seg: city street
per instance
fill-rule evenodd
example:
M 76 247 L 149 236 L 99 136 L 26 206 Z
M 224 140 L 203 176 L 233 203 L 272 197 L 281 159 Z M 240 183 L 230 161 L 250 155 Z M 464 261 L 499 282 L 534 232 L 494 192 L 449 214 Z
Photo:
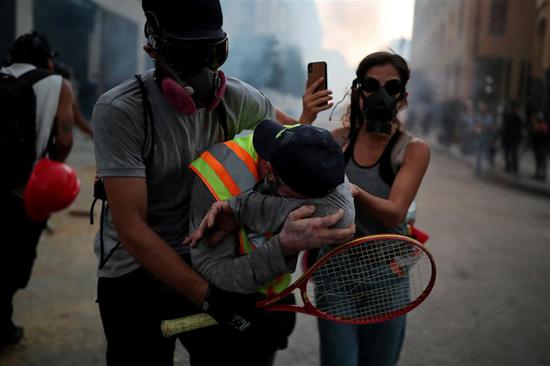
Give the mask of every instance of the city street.
M 550 197 L 532 194 L 474 178 L 471 168 L 459 160 L 434 154 L 418 198 L 418 227 L 428 232 L 431 237 L 427 244 L 436 258 L 438 274 L 435 288 L 425 303 L 408 315 L 408 328 L 400 366 L 440 365 L 485 366 L 550 365 Z M 94 173 L 92 142 L 79 137 L 69 163 L 77 168 L 83 185 L 82 191 L 73 207 L 51 219 L 53 233 L 44 235 L 39 247 L 37 262 L 28 288 L 18 293 L 15 303 L 15 321 L 25 327 L 25 340 L 0 355 L 0 366 L 88 366 L 104 364 L 105 343 L 95 300 L 95 273 L 96 261 L 92 251 L 92 239 L 98 225 L 91 227 L 84 213 L 89 209 Z M 318 343 L 315 318 L 300 315 L 288 349 L 278 354 L 275 364 L 279 366 L 318 365 Z M 178 346 L 176 365 L 187 365 L 185 352 Z

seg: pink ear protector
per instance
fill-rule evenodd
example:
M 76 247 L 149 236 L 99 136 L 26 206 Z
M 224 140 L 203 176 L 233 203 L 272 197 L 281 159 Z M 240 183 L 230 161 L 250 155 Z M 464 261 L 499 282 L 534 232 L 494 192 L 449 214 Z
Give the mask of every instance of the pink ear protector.
M 195 113 L 197 109 L 195 102 L 189 92 L 180 84 L 173 79 L 166 77 L 161 81 L 161 86 L 163 93 L 170 105 L 176 109 L 179 112 L 185 115 L 191 115 Z M 213 99 L 209 103 L 207 107 L 208 112 L 214 110 L 219 104 L 224 95 L 226 88 L 226 79 L 224 73 L 218 70 L 216 79 L 217 87 L 214 93 Z

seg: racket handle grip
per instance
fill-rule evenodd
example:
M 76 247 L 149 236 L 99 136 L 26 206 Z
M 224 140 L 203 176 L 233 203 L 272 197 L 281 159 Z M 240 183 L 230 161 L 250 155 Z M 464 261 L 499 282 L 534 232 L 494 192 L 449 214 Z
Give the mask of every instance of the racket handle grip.
M 165 320 L 161 322 L 161 331 L 164 337 L 170 337 L 174 335 L 186 332 L 205 327 L 212 326 L 218 324 L 215 319 L 206 313 L 199 313 L 192 315 L 188 316 L 171 320 Z

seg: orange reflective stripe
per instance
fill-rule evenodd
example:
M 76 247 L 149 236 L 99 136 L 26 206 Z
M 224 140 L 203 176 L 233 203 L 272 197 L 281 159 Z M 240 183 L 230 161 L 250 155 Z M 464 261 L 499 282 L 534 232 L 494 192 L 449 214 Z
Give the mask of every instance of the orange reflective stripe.
M 236 196 L 240 193 L 240 189 L 231 176 L 226 170 L 222 164 L 211 154 L 206 150 L 201 157 L 212 169 L 218 173 L 219 177 L 223 182 L 226 187 L 229 191 L 232 196 Z
M 217 201 L 220 201 L 221 200 L 219 196 L 216 191 L 204 176 L 200 170 L 196 167 L 193 165 L 189 165 L 190 169 L 194 171 L 201 179 L 204 184 L 206 185 L 209 190 L 213 195 Z
M 240 145 L 233 141 L 228 141 L 224 144 L 229 148 L 243 161 L 251 173 L 253 174 L 256 181 L 259 181 L 258 169 L 257 168 L 257 163 L 254 159 L 249 152 L 242 148 Z

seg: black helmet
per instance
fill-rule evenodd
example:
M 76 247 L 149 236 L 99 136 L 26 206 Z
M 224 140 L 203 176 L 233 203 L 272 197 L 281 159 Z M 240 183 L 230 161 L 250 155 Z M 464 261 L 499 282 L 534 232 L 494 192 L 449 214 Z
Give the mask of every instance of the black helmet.
M 147 21 L 145 27 L 145 34 L 148 40 L 148 44 L 155 49 L 166 62 L 183 69 L 195 70 L 206 66 L 213 70 L 217 69 L 226 61 L 228 54 L 228 41 L 227 34 L 222 30 L 223 17 L 219 0 L 181 0 L 177 1 L 159 0 L 142 0 L 142 5 Z
M 222 29 L 223 21 L 223 17 L 219 0 L 142 0 L 142 6 L 149 26 L 161 31 L 163 35 L 169 37 L 173 41 L 221 40 L 227 36 Z M 153 29 L 148 29 L 151 31 L 156 31 Z M 146 36 L 148 31 L 146 27 Z

